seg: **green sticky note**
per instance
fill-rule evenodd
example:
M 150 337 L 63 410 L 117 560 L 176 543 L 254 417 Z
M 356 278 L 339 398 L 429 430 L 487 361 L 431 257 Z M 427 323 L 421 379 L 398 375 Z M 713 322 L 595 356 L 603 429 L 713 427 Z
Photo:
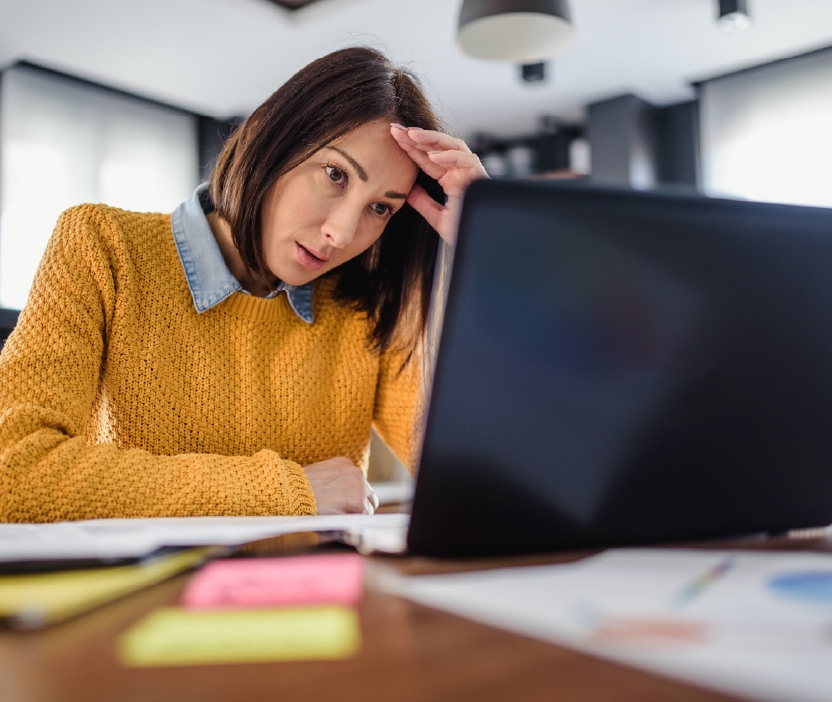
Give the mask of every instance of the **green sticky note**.
M 171 607 L 156 610 L 124 634 L 119 641 L 119 656 L 125 665 L 138 667 L 332 659 L 346 658 L 355 654 L 360 647 L 360 630 L 357 613 L 353 608 L 329 605 L 286 609 L 199 611 Z

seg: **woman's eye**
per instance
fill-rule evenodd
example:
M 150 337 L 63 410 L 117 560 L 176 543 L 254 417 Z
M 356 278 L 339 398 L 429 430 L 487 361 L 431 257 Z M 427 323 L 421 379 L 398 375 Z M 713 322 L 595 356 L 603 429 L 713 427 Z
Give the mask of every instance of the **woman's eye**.
M 331 165 L 327 165 L 325 169 L 328 177 L 334 182 L 338 184 L 342 184 L 345 183 L 347 178 L 346 173 L 339 168 Z
M 393 211 L 392 208 L 388 205 L 380 203 L 376 203 L 371 206 L 374 212 L 379 215 L 382 216 L 392 215 Z

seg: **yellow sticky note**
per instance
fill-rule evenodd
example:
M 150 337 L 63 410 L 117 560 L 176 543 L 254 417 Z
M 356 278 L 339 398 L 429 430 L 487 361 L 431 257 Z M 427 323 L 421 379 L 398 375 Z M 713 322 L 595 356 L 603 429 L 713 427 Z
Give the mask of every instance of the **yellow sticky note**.
M 36 628 L 57 622 L 171 577 L 179 573 L 199 565 L 219 550 L 210 546 L 174 552 L 146 562 L 131 565 L 40 573 L 0 576 L 0 620 L 13 627 Z
M 119 641 L 119 655 L 125 665 L 141 667 L 330 659 L 344 658 L 356 654 L 360 645 L 360 630 L 357 612 L 351 608 L 340 606 L 318 606 L 288 609 L 197 611 L 171 607 L 156 610 L 123 635 Z

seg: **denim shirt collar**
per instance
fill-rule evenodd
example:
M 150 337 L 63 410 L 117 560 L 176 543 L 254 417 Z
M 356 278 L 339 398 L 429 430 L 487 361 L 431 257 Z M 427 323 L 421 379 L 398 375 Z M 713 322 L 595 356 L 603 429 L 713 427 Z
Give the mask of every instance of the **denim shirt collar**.
M 207 182 L 197 188 L 192 197 L 179 205 L 172 214 L 172 228 L 174 240 L 197 312 L 202 313 L 215 306 L 237 291 L 248 294 L 227 267 L 218 244 L 209 225 L 200 200 L 200 194 L 207 190 Z M 266 297 L 275 297 L 285 291 L 290 305 L 296 314 L 308 324 L 313 323 L 311 282 L 297 287 L 282 283 Z

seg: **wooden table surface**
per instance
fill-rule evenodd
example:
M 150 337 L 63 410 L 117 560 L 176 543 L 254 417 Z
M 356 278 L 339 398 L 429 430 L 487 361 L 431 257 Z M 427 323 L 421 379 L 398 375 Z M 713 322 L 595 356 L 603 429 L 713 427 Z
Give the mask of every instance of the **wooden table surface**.
M 189 576 L 185 574 L 58 625 L 38 632 L 0 631 L 0 702 L 175 702 L 227 700 L 359 700 L 366 702 L 444 701 L 615 700 L 675 702 L 710 702 L 734 698 L 685 685 L 546 643 L 497 630 L 384 593 L 374 584 L 388 572 L 429 573 L 555 562 L 573 559 L 577 554 L 455 562 L 417 558 L 367 557 L 365 594 L 359 609 L 362 643 L 358 656 L 343 661 L 148 668 L 126 668 L 117 660 L 115 641 L 124 631 L 156 607 L 174 604 Z M 720 548 L 832 550 L 832 539 L 814 538 L 721 542 Z

